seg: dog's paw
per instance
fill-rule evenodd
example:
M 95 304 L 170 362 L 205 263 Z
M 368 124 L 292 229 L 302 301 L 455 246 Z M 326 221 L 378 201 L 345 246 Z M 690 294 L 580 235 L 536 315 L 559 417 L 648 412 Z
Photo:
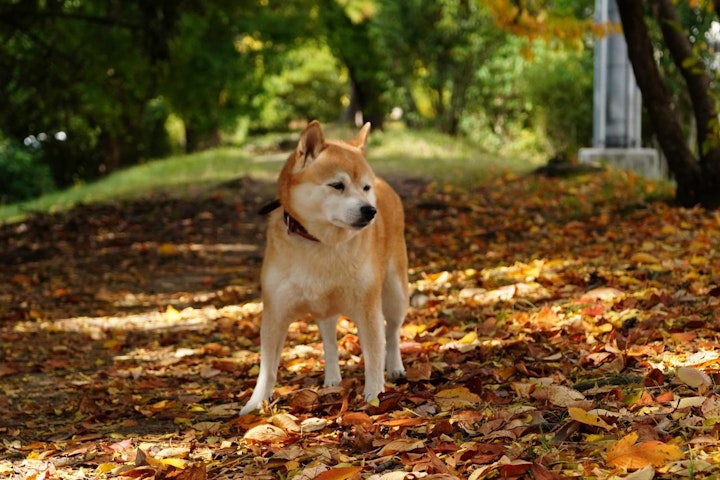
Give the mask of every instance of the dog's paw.
M 401 367 L 400 369 L 390 370 L 388 372 L 388 380 L 390 381 L 394 381 L 400 379 L 405 378 L 406 374 L 405 369 Z
M 341 381 L 341 378 L 325 378 L 323 385 L 325 387 L 334 387 L 340 385 Z
M 260 410 L 262 406 L 262 403 L 256 404 L 258 403 L 251 400 L 240 410 L 239 415 L 244 416 L 242 415 L 247 415 Z

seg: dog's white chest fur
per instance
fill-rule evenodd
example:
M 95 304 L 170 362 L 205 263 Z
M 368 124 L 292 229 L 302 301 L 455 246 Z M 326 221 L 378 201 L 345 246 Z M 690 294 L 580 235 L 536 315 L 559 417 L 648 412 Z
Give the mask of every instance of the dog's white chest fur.
M 310 314 L 317 318 L 324 318 L 334 315 L 350 315 L 348 303 L 358 301 L 358 293 L 367 291 L 368 285 L 378 282 L 372 263 L 368 261 L 367 254 L 359 249 L 355 238 L 338 245 L 328 246 L 315 243 L 300 237 L 281 238 L 273 247 L 288 252 L 285 256 L 275 256 L 263 266 L 263 288 L 272 288 L 276 291 L 272 295 L 282 298 L 291 314 L 297 317 Z

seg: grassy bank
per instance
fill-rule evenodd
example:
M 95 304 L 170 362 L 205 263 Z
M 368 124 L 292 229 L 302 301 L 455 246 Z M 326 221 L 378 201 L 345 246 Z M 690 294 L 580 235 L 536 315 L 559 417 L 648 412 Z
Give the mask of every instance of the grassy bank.
M 112 174 L 96 182 L 79 185 L 26 202 L 10 205 L 0 206 L 0 222 L 17 221 L 27 214 L 35 211 L 48 212 L 64 210 L 80 203 L 92 203 L 131 198 L 158 191 L 179 195 L 191 194 L 198 188 L 204 188 L 236 178 L 247 176 L 273 181 L 287 155 L 274 148 L 281 139 L 296 139 L 298 134 L 289 134 L 281 138 L 277 135 L 254 138 L 242 147 L 223 147 L 194 154 L 174 156 L 148 162 Z M 464 184 L 480 181 L 499 172 L 508 171 L 522 172 L 534 167 L 528 160 L 500 158 L 483 152 L 480 147 L 464 140 L 429 131 L 422 132 L 391 128 L 382 132 L 373 132 L 370 137 L 369 160 L 379 175 L 404 175 L 429 178 L 442 182 Z M 354 134 L 352 130 L 331 128 L 325 133 L 330 137 L 350 138 Z

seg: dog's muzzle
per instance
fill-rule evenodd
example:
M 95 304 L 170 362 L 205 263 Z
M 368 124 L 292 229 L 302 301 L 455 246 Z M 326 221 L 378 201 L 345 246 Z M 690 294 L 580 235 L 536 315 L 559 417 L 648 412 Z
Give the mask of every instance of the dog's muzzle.
M 361 228 L 367 226 L 374 218 L 377 212 L 377 209 L 371 205 L 367 204 L 360 207 L 360 217 L 354 224 L 355 227 Z

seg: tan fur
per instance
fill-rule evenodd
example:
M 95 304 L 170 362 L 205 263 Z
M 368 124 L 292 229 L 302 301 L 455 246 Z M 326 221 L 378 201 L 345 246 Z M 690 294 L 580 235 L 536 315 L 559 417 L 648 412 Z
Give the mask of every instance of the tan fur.
M 252 396 L 241 412 L 246 413 L 261 408 L 262 402 L 270 398 L 276 381 L 280 357 L 289 323 L 310 313 L 319 325 L 325 352 L 325 386 L 337 385 L 341 379 L 338 361 L 336 327 L 339 314 L 349 317 L 357 326 L 365 364 L 365 400 L 376 398 L 384 389 L 384 368 L 391 379 L 404 376 L 399 347 L 399 333 L 408 306 L 407 257 L 404 236 L 404 216 L 400 198 L 386 182 L 375 176 L 365 157 L 369 124 L 365 125 L 354 139 L 346 142 L 325 139 L 319 123 L 313 121 L 302 134 L 296 149 L 289 157 L 278 179 L 278 196 L 282 207 L 271 214 L 267 231 L 267 242 L 261 277 L 264 310 L 261 328 L 261 363 L 258 381 Z M 298 221 L 317 242 L 289 232 L 283 220 L 283 209 Z M 373 219 L 365 226 L 367 214 L 371 206 L 377 210 Z

